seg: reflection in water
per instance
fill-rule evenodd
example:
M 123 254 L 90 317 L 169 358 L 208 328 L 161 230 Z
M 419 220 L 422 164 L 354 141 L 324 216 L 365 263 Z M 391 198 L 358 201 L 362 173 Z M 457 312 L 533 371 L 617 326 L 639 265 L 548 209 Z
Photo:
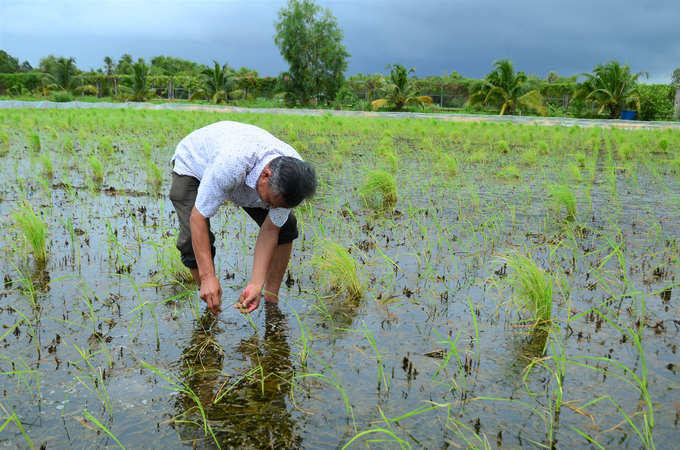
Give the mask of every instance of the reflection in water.
M 205 414 L 218 442 L 222 448 L 253 448 L 288 449 L 301 447 L 302 438 L 297 432 L 298 427 L 286 405 L 286 397 L 290 391 L 289 384 L 293 376 L 293 368 L 290 361 L 290 347 L 286 340 L 285 318 L 277 305 L 265 303 L 265 330 L 263 339 L 257 334 L 240 342 L 235 348 L 238 355 L 225 355 L 217 342 L 216 336 L 222 331 L 214 318 L 208 314 L 193 332 L 181 364 L 183 380 L 200 400 Z M 195 420 L 200 423 L 200 413 L 193 398 L 182 393 L 176 400 L 177 415 L 185 414 L 177 420 Z M 179 431 L 182 439 L 190 445 L 205 438 L 201 427 L 181 426 Z M 222 372 L 225 356 L 230 360 L 241 359 L 248 362 L 239 374 Z

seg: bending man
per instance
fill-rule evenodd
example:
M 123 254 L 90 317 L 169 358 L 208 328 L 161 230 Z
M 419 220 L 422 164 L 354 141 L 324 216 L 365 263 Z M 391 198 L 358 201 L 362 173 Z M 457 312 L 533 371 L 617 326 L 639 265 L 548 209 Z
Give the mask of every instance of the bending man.
M 173 168 L 170 198 L 176 210 L 180 225 L 177 247 L 181 254 L 184 265 L 189 268 L 200 290 L 200 298 L 206 302 L 210 311 L 215 315 L 222 311 L 221 304 L 222 290 L 216 275 L 214 266 L 215 248 L 215 236 L 210 230 L 210 217 L 216 214 L 223 201 L 227 200 L 241 208 L 261 226 L 255 247 L 251 281 L 238 298 L 241 306 L 249 313 L 259 307 L 261 293 L 266 286 L 264 297 L 266 302 L 278 302 L 278 292 L 290 258 L 293 240 L 298 237 L 297 220 L 291 209 L 314 195 L 317 185 L 315 169 L 308 163 L 303 162 L 299 154 L 290 146 L 258 127 L 237 122 L 223 121 L 202 128 L 191 133 L 180 142 L 172 158 Z

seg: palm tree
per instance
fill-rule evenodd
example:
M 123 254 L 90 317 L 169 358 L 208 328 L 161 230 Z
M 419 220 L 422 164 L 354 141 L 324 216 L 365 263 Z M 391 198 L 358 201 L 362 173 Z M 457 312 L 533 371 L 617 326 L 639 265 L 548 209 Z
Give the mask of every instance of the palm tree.
M 121 83 L 125 84 L 125 89 L 129 95 L 126 97 L 128 101 L 142 102 L 153 97 L 157 97 L 154 89 L 149 86 L 148 77 L 150 69 L 144 62 L 138 62 L 132 65 L 133 73 L 130 79 L 124 79 Z
M 83 78 L 75 64 L 75 59 L 72 57 L 68 58 L 60 57 L 55 59 L 52 71 L 53 72 L 45 76 L 45 80 L 50 84 L 46 87 L 51 90 L 60 90 L 72 93 L 76 92 L 97 93 L 96 87 L 91 85 L 81 85 Z
M 627 62 L 622 66 L 616 61 L 611 61 L 604 65 L 598 64 L 593 70 L 593 74 L 581 73 L 586 79 L 575 91 L 574 98 L 601 105 L 599 113 L 602 113 L 605 109 L 609 110 L 609 119 L 615 119 L 619 117 L 624 108 L 632 104 L 640 112 L 640 97 L 638 92 L 639 78 L 643 76 L 649 77 L 648 72 L 639 72 L 633 75 Z
M 421 96 L 417 87 L 413 84 L 409 82 L 409 75 L 416 72 L 414 67 L 407 71 L 403 65 L 399 64 L 389 65 L 385 68 L 390 70 L 390 75 L 386 77 L 380 90 L 385 96 L 385 98 L 378 99 L 371 102 L 374 111 L 383 106 L 394 106 L 399 112 L 404 106 L 411 105 L 417 105 L 422 107 L 424 112 L 426 102 L 432 104 L 432 97 L 425 96 Z
M 523 71 L 515 72 L 513 63 L 507 59 L 501 59 L 494 62 L 493 66 L 494 70 L 473 85 L 470 91 L 469 106 L 475 106 L 485 104 L 493 104 L 501 107 L 500 116 L 507 112 L 513 115 L 518 107 L 528 107 L 536 110 L 542 115 L 547 115 L 547 109 L 539 91 L 540 85 L 539 81 L 528 77 Z
M 112 58 L 108 56 L 106 56 L 103 61 L 105 63 L 106 71 L 106 75 L 112 75 L 115 63 L 114 62 Z
M 210 102 L 217 104 L 224 103 L 228 103 L 228 85 L 235 81 L 234 70 L 227 62 L 222 66 L 214 59 L 214 69 L 208 68 L 203 69 L 200 75 L 203 80 L 203 87 L 198 89 L 191 95 L 190 100 L 208 98 Z

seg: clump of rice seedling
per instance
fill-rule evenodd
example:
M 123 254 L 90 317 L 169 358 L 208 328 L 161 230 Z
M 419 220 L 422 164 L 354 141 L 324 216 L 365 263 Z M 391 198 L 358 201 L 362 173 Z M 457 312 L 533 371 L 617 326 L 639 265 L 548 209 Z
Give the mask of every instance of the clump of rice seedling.
M 314 144 L 320 145 L 329 143 L 328 142 L 328 140 L 322 136 L 319 136 L 315 138 L 314 139 L 312 142 Z
M 586 165 L 586 157 L 585 153 L 581 152 L 577 152 L 574 156 L 575 163 L 580 167 L 585 167 Z
M 553 139 L 553 143 L 556 148 L 562 148 L 563 143 L 564 139 L 564 135 L 560 133 L 555 133 L 552 138 Z
M 668 139 L 664 137 L 664 138 L 659 139 L 656 143 L 657 148 L 663 152 L 666 152 L 668 148 L 669 144 Z
M 447 155 L 445 154 L 441 156 L 440 161 L 442 165 L 442 169 L 443 169 L 445 173 L 451 177 L 455 177 L 458 173 L 459 167 L 457 159 L 452 155 Z
M 62 146 L 65 151 L 70 152 L 68 153 L 73 152 L 74 148 L 74 142 L 72 138 L 68 137 L 64 137 L 62 140 Z
M 509 303 L 511 309 L 524 313 L 529 316 L 535 326 L 544 324 L 552 319 L 553 285 L 553 277 L 537 266 L 532 257 L 518 253 L 508 255 L 503 258 L 512 270 L 511 274 L 507 276 L 506 282 L 514 288 L 515 292 Z
M 575 164 L 569 164 L 566 168 L 566 170 L 568 174 L 570 179 L 574 181 L 579 183 L 582 182 L 582 178 L 581 171 L 579 166 Z
M 511 164 L 506 166 L 499 172 L 499 176 L 508 180 L 517 180 L 521 178 L 521 175 L 519 169 L 515 166 Z
M 163 174 L 161 170 L 155 162 L 151 160 L 146 162 L 146 167 L 147 181 L 157 190 L 159 189 L 162 183 L 163 179 Z
M 9 146 L 10 142 L 8 133 L 4 130 L 0 130 L 0 150 L 5 151 L 9 149 Z
M 29 245 L 36 261 L 43 264 L 47 258 L 47 241 L 48 235 L 47 226 L 43 221 L 41 217 L 28 202 L 24 200 L 18 204 L 19 209 L 12 211 L 12 215 L 20 232 Z
M 398 168 L 398 160 L 397 156 L 391 151 L 387 150 L 381 154 L 381 158 L 387 165 L 392 173 L 396 172 Z
M 97 182 L 101 182 L 103 179 L 104 171 L 102 162 L 94 154 L 88 158 L 88 162 L 92 173 L 92 178 Z
M 480 150 L 469 156 L 468 161 L 473 164 L 480 163 L 486 163 L 488 162 L 488 158 L 486 152 L 482 150 Z
M 549 149 L 548 144 L 544 141 L 539 141 L 537 144 L 537 149 L 539 153 L 539 154 L 544 156 L 549 154 Z
M 109 137 L 105 136 L 100 139 L 99 144 L 99 149 L 102 154 L 106 156 L 111 156 L 113 152 L 113 147 Z
M 152 155 L 152 150 L 149 141 L 145 140 L 141 142 L 141 152 L 144 159 L 151 159 Z
M 377 170 L 367 174 L 362 185 L 358 188 L 358 193 L 366 203 L 379 204 L 383 203 L 391 206 L 396 204 L 398 198 L 397 193 L 395 177 L 389 172 L 381 170 Z
M 472 145 L 470 139 L 467 139 L 463 145 L 463 149 L 467 151 L 471 151 Z
M 522 162 L 527 165 L 535 165 L 538 159 L 538 152 L 534 149 L 529 148 L 522 155 Z
M 297 141 L 299 140 L 299 136 L 297 132 L 295 131 L 290 131 L 287 136 L 287 141 L 290 142 Z
M 618 147 L 618 156 L 623 160 L 628 160 L 632 159 L 634 152 L 634 148 L 633 144 L 629 142 L 625 142 Z
M 506 141 L 502 140 L 496 142 L 495 146 L 495 150 L 502 153 L 507 154 L 510 150 L 509 145 Z
M 344 293 L 349 297 L 354 298 L 360 298 L 363 294 L 363 287 L 358 274 L 358 267 L 356 262 L 347 250 L 339 244 L 329 239 L 323 239 L 318 241 L 316 250 L 310 261 L 310 263 L 315 270 L 318 284 L 326 291 L 336 291 Z
M 51 178 L 53 175 L 54 171 L 53 162 L 49 154 L 42 154 L 39 159 L 43 167 L 43 171 L 46 176 Z
M 195 282 L 190 270 L 182 263 L 181 256 L 175 245 L 176 237 L 168 236 L 163 236 L 160 240 L 160 244 L 157 245 L 154 240 L 151 241 L 155 248 L 158 271 L 154 276 L 152 280 L 156 283 L 161 283 L 165 281 L 177 282 L 183 284 L 190 284 Z
M 563 206 L 567 213 L 567 219 L 570 220 L 574 218 L 576 214 L 576 201 L 574 193 L 570 190 L 568 186 L 562 185 L 555 185 L 550 188 L 550 191 L 557 213 Z
M 40 137 L 38 133 L 33 132 L 29 134 L 28 138 L 29 142 L 29 148 L 30 148 L 38 153 L 41 149 L 41 142 Z

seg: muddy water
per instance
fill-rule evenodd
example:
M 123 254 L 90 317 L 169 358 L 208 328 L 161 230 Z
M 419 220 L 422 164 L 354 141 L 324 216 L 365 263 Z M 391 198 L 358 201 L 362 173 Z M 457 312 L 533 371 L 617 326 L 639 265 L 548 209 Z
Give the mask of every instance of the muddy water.
M 653 441 L 657 448 L 674 448 L 678 431 L 680 311 L 675 277 L 678 270 L 678 178 L 670 169 L 640 161 L 636 180 L 625 171 L 614 172 L 604 158 L 598 160 L 595 181 L 572 184 L 578 207 L 574 222 L 552 210 L 547 187 L 560 178 L 560 155 L 523 172 L 521 181 L 496 178 L 502 160 L 483 165 L 463 164 L 453 180 L 432 169 L 433 162 L 400 147 L 399 201 L 393 209 L 374 211 L 358 200 L 355 190 L 367 168 L 379 165 L 367 146 L 346 159 L 341 170 L 332 167 L 311 135 L 306 156 L 319 167 L 323 182 L 316 202 L 298 212 L 304 236 L 296 245 L 280 305 L 262 306 L 252 317 L 257 330 L 230 306 L 216 320 L 208 316 L 194 289 L 158 276 L 161 238 L 176 231 L 176 218 L 166 194 L 169 187 L 168 160 L 178 136 L 154 148 L 154 158 L 166 174 L 157 196 L 149 185 L 134 142 L 121 143 L 100 185 L 90 182 L 84 158 L 96 150 L 91 141 L 68 155 L 45 139 L 56 166 L 47 190 L 35 179 L 41 168 L 27 147 L 25 131 L 13 130 L 10 152 L 2 158 L 3 201 L 0 205 L 5 256 L 0 264 L 6 280 L 1 300 L 3 395 L 0 401 L 8 417 L 15 412 L 26 436 L 13 421 L 0 434 L 3 446 L 23 448 L 47 442 L 46 448 L 116 448 L 119 444 L 86 414 L 90 413 L 127 448 L 340 448 L 361 432 L 375 430 L 351 443 L 351 447 L 395 448 L 399 445 L 384 429 L 414 448 L 468 447 L 461 434 L 475 446 L 515 448 L 545 445 L 563 448 L 592 447 L 576 428 L 606 448 L 639 448 L 644 445 L 623 413 L 640 429 L 647 407 L 638 382 L 644 356 L 654 416 Z M 527 253 L 555 279 L 552 331 L 532 328 L 506 304 L 514 292 L 504 284 L 512 274 L 500 257 L 515 250 Z M 248 279 L 256 229 L 239 209 L 225 205 L 212 225 L 218 233 L 217 265 L 226 303 L 233 303 Z M 316 237 L 331 237 L 350 249 L 367 291 L 358 301 L 318 290 L 310 260 Z M 50 248 L 47 264 L 39 265 L 23 251 L 9 215 L 23 194 L 49 225 Z M 561 411 L 554 407 L 559 385 L 552 356 L 565 356 Z M 643 355 L 630 336 L 639 331 Z M 338 147 L 343 137 L 328 137 Z

